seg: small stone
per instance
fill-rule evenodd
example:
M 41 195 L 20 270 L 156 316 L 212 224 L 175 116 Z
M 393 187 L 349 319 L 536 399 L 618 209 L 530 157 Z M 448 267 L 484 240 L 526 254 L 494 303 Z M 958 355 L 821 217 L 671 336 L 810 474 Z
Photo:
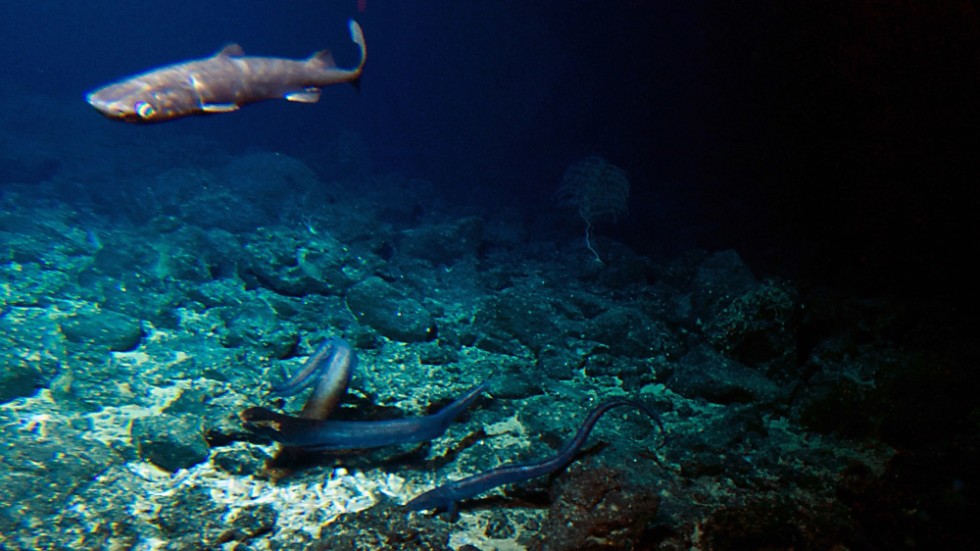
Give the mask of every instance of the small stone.
M 209 447 L 202 433 L 199 419 L 189 415 L 180 416 L 159 415 L 134 420 L 130 434 L 138 449 L 140 457 L 170 472 L 188 468 L 207 460 L 209 455 Z

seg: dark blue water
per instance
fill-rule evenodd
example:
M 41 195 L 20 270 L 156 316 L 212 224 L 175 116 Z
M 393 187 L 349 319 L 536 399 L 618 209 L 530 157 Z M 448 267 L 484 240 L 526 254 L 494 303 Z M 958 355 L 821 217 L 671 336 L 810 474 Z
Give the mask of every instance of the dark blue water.
M 58 548 L 72 541 L 150 549 L 157 539 L 188 550 L 228 539 L 304 548 L 325 521 L 352 523 L 350 549 L 373 533 L 425 535 L 416 547 L 472 544 L 504 539 L 519 548 L 571 549 L 607 537 L 634 548 L 692 545 L 696 525 L 715 548 L 892 548 L 938 541 L 964 549 L 957 523 L 975 514 L 976 382 L 970 359 L 974 190 L 980 176 L 980 16 L 969 4 L 887 5 L 868 2 L 722 3 L 707 1 L 344 1 L 130 3 L 99 0 L 88 2 L 4 2 L 0 7 L 0 248 L 3 258 L 1 419 L 9 479 L 0 491 L 0 548 Z M 461 428 L 421 456 L 286 462 L 296 486 L 268 483 L 271 444 L 243 430 L 234 414 L 251 405 L 296 412 L 303 402 L 274 401 L 264 391 L 330 337 L 349 339 L 362 364 L 340 414 L 368 420 L 423 414 L 487 379 L 495 396 L 461 419 L 464 426 L 518 439 L 445 451 L 468 436 Z M 249 55 L 302 59 L 326 47 L 344 69 L 358 62 L 346 21 L 352 17 L 364 30 L 369 58 L 360 84 L 329 86 L 314 105 L 272 99 L 229 113 L 138 126 L 102 118 L 83 98 L 94 88 L 156 67 L 209 56 L 235 42 Z M 673 439 L 666 448 L 633 416 L 596 430 L 619 449 L 585 454 L 582 468 L 473 507 L 483 524 L 472 534 L 380 507 L 337 521 L 344 510 L 361 512 L 385 494 L 400 503 L 442 481 L 548 455 L 570 437 L 596 400 L 624 395 L 657 406 Z M 176 518 L 187 509 L 200 521 L 187 531 Z M 514 520 L 514 502 L 540 516 Z M 299 494 L 327 511 L 317 520 Z M 222 533 L 227 515 L 247 518 Z M 583 535 L 563 530 L 575 522 L 589 527 Z
M 411 172 L 455 193 L 454 202 L 487 190 L 521 203 L 544 201 L 569 162 L 597 152 L 629 170 L 635 190 L 629 220 L 611 230 L 646 252 L 679 251 L 689 246 L 739 246 L 769 270 L 808 268 L 832 276 L 825 258 L 857 268 L 863 284 L 888 276 L 934 285 L 942 275 L 894 273 L 907 254 L 945 263 L 955 254 L 941 238 L 963 213 L 954 193 L 974 174 L 976 109 L 968 108 L 977 77 L 970 50 L 973 20 L 944 13 L 900 15 L 897 25 L 920 28 L 924 38 L 906 41 L 884 15 L 860 7 L 738 8 L 703 3 L 506 1 L 483 5 L 446 2 L 367 4 L 361 13 L 354 2 L 241 3 L 232 7 L 186 3 L 146 6 L 102 2 L 79 4 L 48 2 L 3 5 L 2 57 L 5 95 L 42 95 L 59 104 L 50 124 L 77 123 L 79 132 L 102 131 L 124 140 L 132 133 L 194 133 L 219 141 L 233 152 L 253 147 L 314 156 L 333 137 L 350 130 L 363 137 L 375 168 Z M 77 99 L 97 85 L 159 65 L 208 55 L 227 42 L 239 42 L 250 54 L 301 57 L 328 46 L 342 65 L 356 59 L 343 22 L 356 16 L 365 28 L 372 55 L 361 93 L 332 89 L 320 105 L 263 104 L 233 116 L 187 121 L 166 129 L 108 129 Z M 956 21 L 956 29 L 944 33 L 946 20 Z

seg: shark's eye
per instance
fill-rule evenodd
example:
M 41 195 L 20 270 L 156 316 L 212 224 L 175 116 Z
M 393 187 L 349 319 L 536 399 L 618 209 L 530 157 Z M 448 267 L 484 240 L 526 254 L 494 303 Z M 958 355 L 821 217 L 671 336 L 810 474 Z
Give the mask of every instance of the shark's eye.
M 135 103 L 134 108 L 136 113 L 140 118 L 145 119 L 151 118 L 155 114 L 155 110 L 149 103 L 142 101 Z

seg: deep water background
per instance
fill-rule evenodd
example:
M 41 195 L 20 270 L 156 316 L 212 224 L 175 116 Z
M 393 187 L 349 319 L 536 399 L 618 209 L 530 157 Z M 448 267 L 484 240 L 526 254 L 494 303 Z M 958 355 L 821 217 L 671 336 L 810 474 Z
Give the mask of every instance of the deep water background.
M 872 292 L 892 289 L 928 294 L 962 288 L 957 233 L 970 209 L 962 194 L 973 187 L 977 161 L 977 14 L 966 6 L 944 1 L 931 7 L 911 4 L 887 11 L 871 3 L 825 2 L 738 6 L 712 2 L 368 2 L 362 14 L 354 2 L 243 2 L 225 6 L 190 2 L 147 3 L 87 2 L 5 3 L 0 9 L 0 55 L 4 92 L 58 98 L 68 141 L 103 132 L 121 141 L 137 135 L 155 140 L 188 133 L 222 141 L 231 152 L 261 147 L 309 159 L 323 153 L 331 139 L 348 130 L 363 137 L 375 169 L 396 171 L 433 181 L 461 206 L 522 207 L 547 207 L 566 165 L 597 152 L 628 171 L 634 188 L 628 218 L 603 230 L 647 254 L 670 253 L 694 247 L 736 247 L 758 270 L 828 278 Z M 317 106 L 267 102 L 230 116 L 187 120 L 155 128 L 110 127 L 80 100 L 86 91 L 112 80 L 162 64 L 204 56 L 235 40 L 250 54 L 304 57 L 323 47 L 332 47 L 341 66 L 356 59 L 343 22 L 355 15 L 368 36 L 370 59 L 360 95 L 345 87 L 329 90 Z
M 344 534 L 360 549 L 371 531 L 423 535 L 438 549 L 465 530 L 424 514 L 410 518 L 371 497 L 384 493 L 400 502 L 440 481 L 555 451 L 593 401 L 626 394 L 662 411 L 671 442 L 654 453 L 646 428 L 630 416 L 607 419 L 592 439 L 612 441 L 530 491 L 544 508 L 510 507 L 529 495 L 519 486 L 467 511 L 470 519 L 494 514 L 495 539 L 553 538 L 598 510 L 634 527 L 633 542 L 721 548 L 971 548 L 980 485 L 972 237 L 980 154 L 980 12 L 970 3 L 837 1 L 727 3 L 630 0 L 508 1 L 60 2 L 0 3 L 0 428 L 0 548 L 56 548 L 59 540 L 134 545 L 157 536 L 196 549 L 204 542 L 298 537 L 293 548 L 308 549 L 320 536 L 303 532 L 336 521 L 321 543 Z M 324 339 L 348 338 L 362 361 L 340 414 L 363 420 L 419 413 L 486 379 L 496 387 L 412 468 L 380 453 L 347 463 L 313 460 L 280 486 L 262 478 L 272 444 L 245 430 L 234 413 L 255 405 L 296 412 L 299 400 L 273 400 L 266 386 L 298 366 Z M 359 20 L 370 52 L 361 87 L 331 86 L 314 105 L 269 100 L 232 113 L 138 127 L 104 119 L 83 101 L 87 91 L 150 68 L 209 55 L 233 41 L 251 55 L 303 58 L 329 47 L 341 68 L 357 61 L 345 21 Z M 567 167 L 596 153 L 627 172 L 631 185 L 627 213 L 591 228 L 598 263 L 586 247 L 584 223 L 559 192 Z M 628 506 L 562 508 L 610 489 Z M 118 503 L 145 505 L 133 518 Z M 476 426 L 492 437 L 466 440 Z

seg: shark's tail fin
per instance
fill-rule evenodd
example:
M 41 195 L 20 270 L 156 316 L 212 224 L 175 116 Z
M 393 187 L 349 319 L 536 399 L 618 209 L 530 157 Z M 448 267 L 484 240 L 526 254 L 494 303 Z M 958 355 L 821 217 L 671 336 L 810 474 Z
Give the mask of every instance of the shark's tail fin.
M 359 89 L 360 76 L 366 61 L 367 55 L 367 50 L 363 32 L 360 26 L 355 20 L 351 19 L 349 22 L 349 27 L 352 41 L 359 47 L 360 53 L 360 60 L 358 65 L 354 70 L 358 77 L 351 81 L 354 86 Z

